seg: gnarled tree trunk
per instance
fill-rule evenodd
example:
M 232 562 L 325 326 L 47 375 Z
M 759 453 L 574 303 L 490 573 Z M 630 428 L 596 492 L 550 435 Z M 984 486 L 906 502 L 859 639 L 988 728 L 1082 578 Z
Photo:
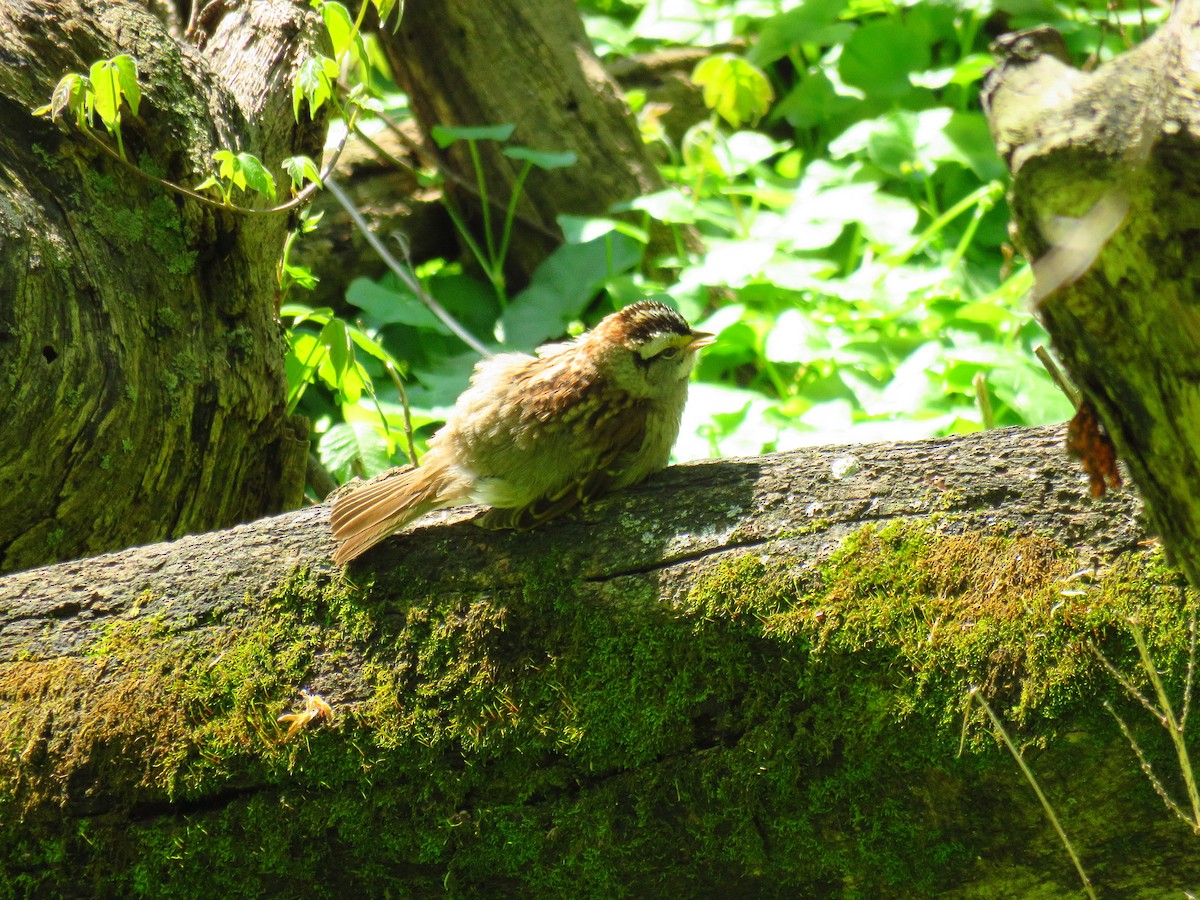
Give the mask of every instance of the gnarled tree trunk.
M 212 152 L 223 147 L 256 154 L 285 186 L 280 163 L 285 156 L 319 151 L 323 128 L 293 121 L 290 82 L 307 54 L 316 16 L 304 3 L 271 0 L 225 7 L 205 24 L 207 43 L 201 48 L 177 35 L 141 4 L 0 0 L 0 457 L 0 572 L 224 526 L 299 505 L 307 450 L 305 426 L 286 415 L 283 341 L 276 317 L 276 267 L 289 223 L 287 214 L 239 215 L 196 203 L 147 180 L 109 156 L 74 127 L 31 116 L 31 110 L 48 102 L 60 77 L 122 53 L 135 57 L 144 91 L 138 116 L 123 112 L 122 137 L 128 158 L 144 171 L 191 187 L 212 170 Z M 241 204 L 266 207 L 266 201 L 242 195 Z
M 1021 248 L 1034 263 L 1040 314 L 1065 365 L 1099 413 L 1146 500 L 1153 523 L 1196 586 L 1200 584 L 1200 255 L 1197 251 L 1197 224 L 1200 220 L 1200 106 L 1195 89 L 1200 77 L 1200 2 L 1180 0 L 1167 23 L 1144 43 L 1088 74 L 1070 68 L 1061 38 L 1046 28 L 1001 39 L 1002 59 L 988 86 L 990 124 L 998 147 L 1013 171 L 1011 198 Z

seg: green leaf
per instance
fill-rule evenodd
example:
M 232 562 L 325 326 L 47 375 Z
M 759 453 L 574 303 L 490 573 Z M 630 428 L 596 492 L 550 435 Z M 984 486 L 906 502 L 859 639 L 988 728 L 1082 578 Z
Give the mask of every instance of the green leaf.
M 452 334 L 447 326 L 430 311 L 428 307 L 409 291 L 393 290 L 365 277 L 354 278 L 346 290 L 346 301 L 366 312 L 380 325 L 401 324 L 446 335 Z
M 192 189 L 198 193 L 214 187 L 220 189 L 221 185 L 215 176 L 210 175 Z
M 218 165 L 218 177 L 225 181 L 243 189 L 245 188 L 245 181 L 236 157 L 231 150 L 220 150 L 213 153 L 213 159 Z
M 360 461 L 366 474 L 372 476 L 389 468 L 392 464 L 387 441 L 375 424 L 363 421 L 337 423 L 323 434 L 317 443 L 317 452 L 323 466 L 339 480 L 346 480 L 354 474 L 354 464 Z
M 332 82 L 325 63 L 334 62 L 326 57 L 319 56 L 306 59 L 299 69 L 293 87 L 293 104 L 295 121 L 299 122 L 299 112 L 302 101 L 307 99 L 310 119 L 315 119 L 316 114 L 321 107 L 332 95 Z M 336 75 L 336 62 L 334 65 Z
M 502 149 L 502 153 L 510 158 L 527 161 L 540 168 L 546 170 L 568 167 L 574 165 L 578 158 L 574 152 L 564 152 L 540 151 L 520 146 L 507 146 Z
M 283 160 L 282 165 L 291 180 L 293 187 L 299 190 L 307 182 L 315 183 L 321 185 L 320 171 L 316 163 L 309 156 L 293 156 Z
M 115 57 L 110 61 L 117 71 L 119 85 L 132 114 L 136 116 L 138 112 L 141 95 L 136 61 L 126 53 Z
M 319 283 L 319 279 L 308 267 L 291 264 L 284 264 L 283 269 L 285 275 L 291 282 L 298 286 L 307 290 L 311 290 Z
M 559 215 L 556 220 L 567 243 L 580 244 L 600 238 L 612 232 L 623 234 L 644 245 L 650 242 L 649 234 L 643 229 L 623 221 L 599 217 L 586 217 L 566 215 Z
M 320 11 L 331 41 L 334 57 L 339 59 L 347 50 L 354 50 L 353 56 L 358 59 L 358 50 L 355 44 L 356 33 L 353 20 L 347 8 L 341 3 L 334 0 L 325 0 L 320 7 Z
M 93 85 L 95 96 L 94 107 L 103 124 L 111 131 L 116 127 L 118 120 L 118 113 L 121 100 L 121 92 L 119 74 L 111 60 L 103 60 L 92 64 L 90 71 L 90 79 Z
M 886 99 L 895 99 L 906 96 L 912 91 L 908 73 L 928 68 L 931 52 L 927 42 L 897 21 L 886 20 L 871 23 L 860 27 L 845 45 L 839 61 L 838 73 L 846 83 L 862 89 L 868 96 Z
M 817 71 L 807 76 L 775 106 L 775 114 L 782 117 L 790 124 L 799 129 L 806 129 L 822 125 L 848 113 L 863 102 L 859 98 L 840 93 L 825 72 Z
M 845 42 L 854 28 L 846 23 L 837 23 L 838 18 L 847 5 L 847 0 L 803 0 L 797 7 L 771 17 L 764 22 L 753 47 L 748 54 L 749 61 L 759 66 L 766 66 L 784 57 L 804 45 L 826 46 Z
M 387 21 L 393 9 L 397 8 L 399 9 L 393 31 L 397 31 L 403 18 L 404 6 L 403 2 L 397 3 L 397 0 L 372 0 L 377 10 L 379 24 L 383 27 L 387 27 Z
M 257 157 L 247 153 L 238 153 L 237 158 L 237 165 L 240 170 L 245 186 L 256 191 L 272 200 L 275 200 L 276 192 L 274 178 Z
M 788 309 L 781 312 L 767 337 L 764 347 L 764 352 L 768 360 L 784 363 L 802 363 L 807 362 L 828 349 L 829 345 L 824 326 L 816 325 L 807 315 L 796 309 Z
M 503 142 L 509 139 L 515 129 L 515 124 L 500 124 L 487 126 L 449 126 L 435 125 L 431 130 L 431 134 L 438 146 L 444 149 L 459 140 L 491 140 Z
M 668 188 L 661 191 L 636 198 L 627 204 L 630 209 L 642 210 L 659 221 L 683 224 L 690 224 L 696 222 L 695 201 L 677 188 Z
M 609 278 L 630 270 L 640 262 L 644 245 L 622 234 L 614 232 L 586 243 L 560 245 L 536 270 L 529 286 L 513 299 L 501 319 L 506 344 L 519 349 L 531 349 L 548 339 L 562 336 L 571 322 L 576 321 Z
M 697 65 L 692 76 L 693 82 L 703 87 L 704 102 L 708 108 L 714 110 L 733 127 L 757 121 L 768 109 L 775 96 L 769 80 L 762 71 L 742 58 L 729 54 L 719 54 L 706 59 Z
M 62 77 L 54 89 L 50 104 L 35 109 L 32 114 L 36 116 L 49 115 L 54 119 L 67 110 L 73 113 L 78 124 L 82 125 L 90 111 L 89 107 L 93 93 L 91 80 L 74 72 Z

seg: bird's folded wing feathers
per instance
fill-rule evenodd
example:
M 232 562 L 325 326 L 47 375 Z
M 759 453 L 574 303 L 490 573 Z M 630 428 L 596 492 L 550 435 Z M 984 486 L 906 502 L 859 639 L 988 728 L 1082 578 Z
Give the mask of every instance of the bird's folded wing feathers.
M 592 469 L 579 473 L 579 478 L 568 482 L 559 489 L 539 497 L 522 507 L 509 509 L 492 508 L 477 523 L 483 527 L 497 529 L 528 529 L 561 515 L 610 491 L 616 479 L 628 467 L 621 457 L 637 452 L 645 440 L 647 412 L 644 408 L 634 407 L 620 418 L 620 426 L 611 432 L 606 446 L 594 448 L 598 451 L 595 465 Z M 597 430 L 597 435 L 603 434 L 604 430 Z

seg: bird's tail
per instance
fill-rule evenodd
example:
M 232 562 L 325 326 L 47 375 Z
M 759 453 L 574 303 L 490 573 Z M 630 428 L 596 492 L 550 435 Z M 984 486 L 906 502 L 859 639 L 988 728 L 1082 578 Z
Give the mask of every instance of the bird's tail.
M 331 513 L 332 532 L 339 545 L 333 557 L 335 564 L 342 565 L 352 560 L 406 524 L 433 509 L 453 503 L 462 492 L 456 489 L 456 480 L 444 466 L 432 464 L 369 482 L 334 501 Z

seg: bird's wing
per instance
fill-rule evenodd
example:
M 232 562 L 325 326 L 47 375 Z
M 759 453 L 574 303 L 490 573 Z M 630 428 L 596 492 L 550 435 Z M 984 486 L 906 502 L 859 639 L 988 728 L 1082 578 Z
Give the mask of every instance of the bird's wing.
M 627 467 L 625 457 L 638 451 L 645 440 L 648 410 L 644 405 L 636 404 L 625 410 L 615 418 L 619 424 L 616 428 L 606 422 L 604 428 L 590 428 L 594 440 L 604 439 L 604 445 L 591 447 L 596 453 L 595 464 L 558 489 L 543 495 L 521 507 L 505 509 L 493 508 L 477 521 L 482 527 L 495 528 L 528 529 L 563 514 L 608 492 Z

